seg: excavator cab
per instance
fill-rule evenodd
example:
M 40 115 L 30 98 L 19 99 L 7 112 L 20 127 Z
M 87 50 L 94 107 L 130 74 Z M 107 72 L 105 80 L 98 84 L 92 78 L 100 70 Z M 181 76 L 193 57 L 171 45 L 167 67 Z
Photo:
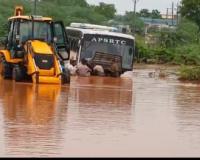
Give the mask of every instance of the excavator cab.
M 69 60 L 70 54 L 69 42 L 64 27 L 63 22 L 53 22 L 52 18 L 39 16 L 23 16 L 23 7 L 18 6 L 15 10 L 15 16 L 10 18 L 9 19 L 9 30 L 7 39 L 4 50 L 0 50 L 0 63 L 1 73 L 4 78 L 11 78 L 18 82 L 27 79 L 31 79 L 35 83 L 46 83 L 63 84 L 70 83 L 70 74 L 68 70 L 64 66 L 65 61 Z

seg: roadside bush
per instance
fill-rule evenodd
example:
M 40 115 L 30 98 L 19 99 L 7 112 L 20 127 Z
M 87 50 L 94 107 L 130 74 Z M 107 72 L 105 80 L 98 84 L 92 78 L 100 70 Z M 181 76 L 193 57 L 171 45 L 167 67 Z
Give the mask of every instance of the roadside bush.
M 198 40 L 199 34 L 198 26 L 194 23 L 186 19 L 182 19 L 177 28 L 163 28 L 159 31 L 150 33 L 150 34 L 153 38 L 152 39 L 156 37 L 158 40 L 152 45 L 145 44 L 145 39 L 141 40 L 142 38 L 140 36 L 136 37 L 137 44 L 140 57 L 142 60 L 142 62 L 148 62 L 148 58 L 149 59 L 153 60 L 153 62 L 158 63 L 167 63 L 180 65 L 184 64 L 185 65 L 200 65 L 200 45 Z M 150 40 L 150 44 L 152 41 L 154 40 Z
M 182 65 L 180 64 L 189 65 L 196 65 L 200 66 L 200 45 L 198 44 L 189 44 L 191 45 L 180 46 L 175 49 L 175 52 L 173 61 L 177 64 Z
M 173 49 L 170 49 L 158 47 L 153 48 L 148 46 L 148 45 L 145 44 L 143 40 L 139 38 L 137 42 L 136 41 L 136 45 L 137 51 L 138 53 L 136 57 L 140 59 L 139 60 L 140 62 L 149 63 L 160 63 L 158 64 L 168 63 L 172 62 L 174 58 L 174 53 Z
M 179 23 L 177 30 L 176 29 L 177 39 L 179 42 L 179 43 L 184 44 L 198 43 L 199 35 L 200 37 L 199 33 L 199 29 L 198 25 L 193 22 L 190 21 L 186 19 L 182 19 L 180 25 Z
M 199 65 L 198 67 L 190 67 L 182 66 L 180 70 L 179 77 L 180 80 L 184 80 L 195 81 L 199 81 L 200 79 L 200 69 Z

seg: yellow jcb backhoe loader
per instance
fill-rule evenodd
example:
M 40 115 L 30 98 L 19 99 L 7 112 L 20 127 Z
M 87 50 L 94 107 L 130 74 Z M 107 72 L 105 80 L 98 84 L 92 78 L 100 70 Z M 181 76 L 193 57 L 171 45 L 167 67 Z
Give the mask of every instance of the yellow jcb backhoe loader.
M 13 79 L 18 82 L 30 79 L 34 83 L 62 84 L 70 83 L 70 74 L 68 70 L 64 67 L 64 62 L 69 60 L 70 54 L 69 42 L 66 34 L 64 26 L 62 22 L 54 22 L 51 18 L 39 16 L 24 16 L 23 13 L 24 11 L 22 6 L 16 6 L 14 16 L 9 18 L 8 29 L 8 34 L 5 39 L 4 44 L 4 49 L 0 51 L 0 71 L 2 76 L 6 79 Z

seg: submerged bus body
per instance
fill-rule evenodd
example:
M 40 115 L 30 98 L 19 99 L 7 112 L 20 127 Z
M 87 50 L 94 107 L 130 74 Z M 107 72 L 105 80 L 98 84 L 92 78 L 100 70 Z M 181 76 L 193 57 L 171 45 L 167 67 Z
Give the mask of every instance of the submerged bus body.
M 66 31 L 68 35 L 69 39 L 71 43 L 71 48 L 72 52 L 71 56 L 72 60 L 74 57 L 78 64 L 83 58 L 90 61 L 94 64 L 103 66 L 105 70 L 110 68 L 113 61 L 117 62 L 121 69 L 121 73 L 123 73 L 127 71 L 131 71 L 133 70 L 133 66 L 135 53 L 135 39 L 133 36 L 120 33 L 112 32 L 109 30 L 98 28 L 94 29 L 90 28 L 67 27 L 66 26 Z

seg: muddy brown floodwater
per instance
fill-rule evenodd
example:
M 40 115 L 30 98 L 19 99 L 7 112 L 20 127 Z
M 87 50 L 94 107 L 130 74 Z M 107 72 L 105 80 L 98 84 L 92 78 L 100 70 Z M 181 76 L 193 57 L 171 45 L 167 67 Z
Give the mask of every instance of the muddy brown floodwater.
M 95 77 L 87 78 L 73 77 L 71 86 L 40 85 L 36 86 L 31 84 L 23 83 L 16 83 L 9 80 L 0 80 L 0 156 L 3 157 L 196 157 L 200 156 L 200 86 L 188 83 L 180 83 L 174 75 L 163 78 L 159 78 L 153 74 L 156 69 L 135 69 L 132 78 L 124 78 L 120 79 Z

